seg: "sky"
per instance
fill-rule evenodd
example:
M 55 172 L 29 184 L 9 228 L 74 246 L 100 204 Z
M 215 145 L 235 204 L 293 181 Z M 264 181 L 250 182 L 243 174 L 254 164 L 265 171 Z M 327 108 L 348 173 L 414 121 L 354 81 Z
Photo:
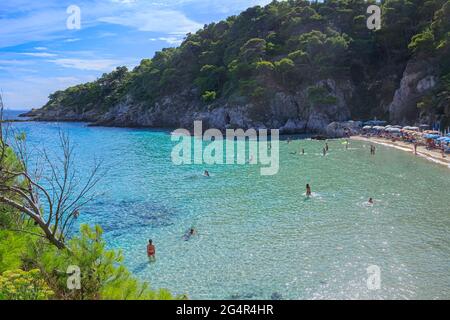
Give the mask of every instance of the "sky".
M 218 21 L 242 11 L 251 6 L 268 4 L 271 0 L 69 0 L 2 0 L 0 4 L 0 89 L 3 93 L 4 104 L 7 109 L 26 110 L 43 106 L 48 100 L 49 94 L 77 84 L 95 80 L 106 72 L 110 72 L 118 66 L 126 66 L 131 69 L 143 59 L 153 57 L 154 53 L 164 48 L 178 46 L 188 32 L 194 32 L 211 22 Z M 80 19 L 76 19 L 78 7 Z

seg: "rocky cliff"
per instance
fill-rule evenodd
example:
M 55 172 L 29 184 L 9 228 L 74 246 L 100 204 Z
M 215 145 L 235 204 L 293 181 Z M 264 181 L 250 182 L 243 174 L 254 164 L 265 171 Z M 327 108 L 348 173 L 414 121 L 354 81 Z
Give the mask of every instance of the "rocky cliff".
M 339 84 L 331 78 L 316 83 L 314 87 L 323 89 L 327 95 L 336 101 L 332 104 L 310 103 L 307 97 L 307 87 L 293 94 L 281 92 L 275 93 L 271 99 L 267 101 L 267 113 L 263 119 L 255 119 L 252 111 L 256 106 L 250 103 L 246 104 L 233 103 L 223 100 L 215 102 L 205 107 L 192 92 L 183 92 L 177 95 L 167 96 L 156 102 L 152 108 L 148 108 L 144 105 L 137 103 L 130 97 L 114 106 L 105 112 L 100 112 L 98 108 L 94 108 L 85 112 L 77 113 L 71 108 L 67 108 L 63 105 L 58 105 L 53 108 L 33 110 L 23 116 L 31 117 L 37 121 L 85 121 L 100 126 L 133 127 L 148 127 L 191 128 L 195 120 L 202 120 L 204 128 L 216 128 L 222 130 L 229 128 L 275 128 L 280 129 L 282 133 L 326 133 L 326 128 L 332 122 L 350 120 L 350 111 L 348 104 L 352 96 L 354 88 L 349 82 Z

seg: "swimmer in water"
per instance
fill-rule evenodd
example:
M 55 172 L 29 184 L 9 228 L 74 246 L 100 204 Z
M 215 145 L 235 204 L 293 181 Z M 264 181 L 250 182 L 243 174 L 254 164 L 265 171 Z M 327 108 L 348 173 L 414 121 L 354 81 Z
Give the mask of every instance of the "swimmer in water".
M 325 148 L 327 152 L 329 151 L 329 147 L 327 142 Z
M 302 155 L 306 154 L 305 153 L 305 151 L 306 150 L 302 149 Z
M 210 175 L 208 171 L 206 170 L 205 170 L 203 175 L 206 177 L 210 177 Z
M 196 230 L 194 228 L 190 228 L 190 230 L 186 232 L 184 236 L 183 237 L 185 241 L 191 240 L 190 239 L 191 237 L 197 234 Z
M 312 193 L 311 188 L 309 184 L 307 184 L 306 187 L 306 196 L 309 197 L 313 194 Z
M 323 148 L 323 156 L 326 156 L 327 152 L 326 148 Z
M 374 203 L 373 198 L 371 198 L 368 200 L 368 204 L 373 205 Z

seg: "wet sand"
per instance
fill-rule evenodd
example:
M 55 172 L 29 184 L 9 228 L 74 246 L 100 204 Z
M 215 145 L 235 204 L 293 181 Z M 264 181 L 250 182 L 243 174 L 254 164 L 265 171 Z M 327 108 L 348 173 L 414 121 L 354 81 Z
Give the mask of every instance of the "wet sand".
M 393 141 L 384 138 L 374 137 L 369 138 L 361 136 L 352 136 L 351 140 L 363 141 L 377 144 L 395 148 L 399 150 L 405 151 L 410 153 L 414 156 L 414 144 L 408 143 L 401 141 L 391 142 Z M 443 165 L 450 169 L 450 155 L 447 154 L 445 158 L 443 158 L 441 152 L 438 150 L 427 150 L 425 146 L 418 146 L 417 151 L 417 156 L 423 157 L 432 162 Z

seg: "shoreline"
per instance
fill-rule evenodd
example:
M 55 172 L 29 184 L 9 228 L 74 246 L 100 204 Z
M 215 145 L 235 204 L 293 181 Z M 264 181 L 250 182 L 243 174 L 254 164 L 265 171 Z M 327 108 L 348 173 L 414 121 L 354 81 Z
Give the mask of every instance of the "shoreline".
M 414 156 L 414 145 L 401 141 L 392 142 L 392 141 L 384 138 L 374 137 L 368 138 L 363 136 L 357 135 L 359 136 L 351 136 L 350 140 L 360 141 L 372 143 L 389 147 L 399 150 L 407 152 Z M 450 169 L 450 158 L 448 154 L 446 158 L 442 158 L 441 151 L 432 150 L 428 150 L 423 146 L 418 146 L 417 151 L 417 156 L 424 158 L 429 161 L 438 164 L 442 165 Z

